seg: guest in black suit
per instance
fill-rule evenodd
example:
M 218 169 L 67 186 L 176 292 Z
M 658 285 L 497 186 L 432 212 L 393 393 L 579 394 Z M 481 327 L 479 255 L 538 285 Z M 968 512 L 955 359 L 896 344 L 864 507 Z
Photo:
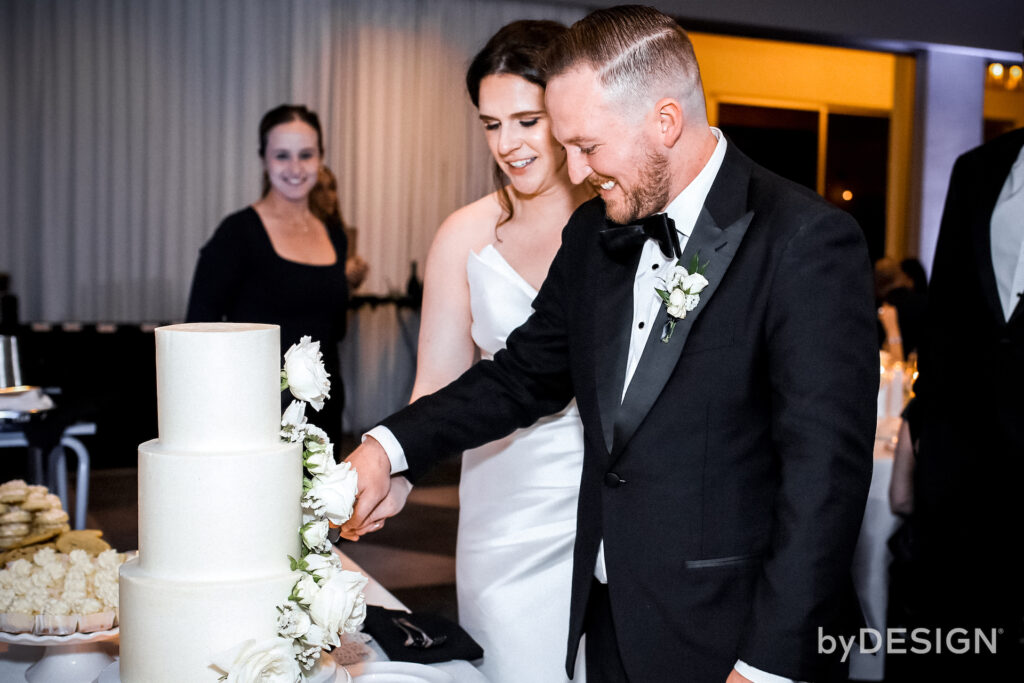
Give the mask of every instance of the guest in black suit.
M 1019 681 L 1024 664 L 1020 642 L 1024 612 L 1024 575 L 1018 550 L 1024 527 L 1024 506 L 1019 502 L 1024 478 L 1024 310 L 1020 300 L 1024 282 L 1024 129 L 1015 130 L 960 156 L 953 169 L 933 265 L 924 338 L 921 344 L 915 406 L 921 434 L 915 472 L 911 598 L 916 626 L 935 628 L 999 629 L 997 655 L 950 655 L 943 657 L 908 656 L 906 663 L 914 680 L 995 680 L 1002 674 Z
M 835 634 L 849 615 L 850 566 L 870 479 L 878 373 L 870 263 L 863 235 L 853 219 L 816 195 L 759 167 L 708 123 L 697 64 L 688 37 L 672 18 L 646 7 L 623 7 L 595 12 L 579 22 L 551 49 L 546 99 L 555 137 L 566 147 L 572 182 L 589 181 L 601 195 L 574 212 L 528 321 L 509 336 L 506 350 L 474 366 L 454 383 L 384 421 L 348 459 L 358 469 L 361 493 L 348 535 L 371 531 L 392 509 L 386 497 L 391 467 L 382 442 L 414 481 L 441 457 L 492 440 L 560 409 L 575 395 L 586 432 L 575 552 L 567 670 L 571 669 L 581 635 L 586 632 L 587 677 L 592 681 L 761 681 L 767 673 L 799 680 L 824 680 L 831 662 L 818 653 L 818 629 Z M 708 285 L 692 277 L 690 310 L 673 321 L 655 290 L 677 262 L 688 266 L 696 256 Z M 623 227 L 662 211 L 645 223 L 655 242 L 639 227 Z
M 309 411 L 308 420 L 325 430 L 334 444 L 340 441 L 344 390 L 341 380 L 338 345 L 345 333 L 349 289 L 346 274 L 347 240 L 339 217 L 321 219 L 314 212 L 310 199 L 318 184 L 318 175 L 323 159 L 323 140 L 318 115 L 304 106 L 283 104 L 265 113 L 259 125 L 259 153 L 264 165 L 263 196 L 255 203 L 226 217 L 200 252 L 192 284 L 186 319 L 190 322 L 254 322 L 280 325 L 282 354 L 305 334 L 320 342 L 323 359 L 332 381 L 331 397 L 320 412 Z

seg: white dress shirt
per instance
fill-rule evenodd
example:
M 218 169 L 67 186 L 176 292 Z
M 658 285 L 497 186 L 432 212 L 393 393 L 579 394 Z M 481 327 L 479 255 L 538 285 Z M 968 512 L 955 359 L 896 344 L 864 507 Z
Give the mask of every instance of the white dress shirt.
M 676 258 L 665 257 L 656 241 L 648 239 L 642 248 L 641 256 L 634 279 L 632 328 L 621 402 L 638 365 L 656 318 L 663 303 L 655 288 L 663 285 L 662 279 L 669 268 L 675 264 Z M 707 163 L 689 185 L 673 199 L 664 211 L 673 221 L 679 236 L 680 248 L 684 250 L 713 183 L 721 167 L 728 143 L 719 129 L 711 127 L 718 142 Z M 386 427 L 376 426 L 362 437 L 373 436 L 382 446 L 390 459 L 392 475 L 408 468 L 403 447 Z M 738 660 L 735 667 L 738 672 L 755 683 L 795 683 L 791 680 L 765 672 Z M 595 578 L 603 583 L 608 582 L 603 539 L 600 543 L 594 573 Z
M 1004 315 L 1004 319 L 1008 321 L 1024 292 L 1024 148 L 1023 146 L 1004 183 L 991 217 L 991 255 L 998 292 Z

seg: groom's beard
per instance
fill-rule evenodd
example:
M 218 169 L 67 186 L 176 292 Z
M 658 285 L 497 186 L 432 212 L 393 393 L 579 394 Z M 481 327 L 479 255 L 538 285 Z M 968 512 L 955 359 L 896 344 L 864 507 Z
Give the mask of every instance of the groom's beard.
M 670 199 L 669 194 L 668 160 L 665 156 L 650 150 L 645 150 L 639 162 L 638 176 L 634 186 L 627 188 L 620 184 L 619 188 L 624 195 L 621 201 L 606 201 L 606 217 L 619 224 L 628 224 L 660 211 L 666 207 Z

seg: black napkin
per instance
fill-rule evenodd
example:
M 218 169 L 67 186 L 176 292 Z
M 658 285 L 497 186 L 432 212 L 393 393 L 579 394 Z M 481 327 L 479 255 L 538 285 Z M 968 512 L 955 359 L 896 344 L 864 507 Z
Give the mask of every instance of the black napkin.
M 391 660 L 427 664 L 442 662 L 459 659 L 476 660 L 483 656 L 483 649 L 457 624 L 441 616 L 433 614 L 411 614 L 405 611 L 389 610 L 378 606 L 368 605 L 364 626 L 364 631 L 370 634 L 379 644 Z M 405 617 L 432 637 L 443 635 L 448 637 L 443 644 L 426 649 L 403 646 L 407 636 L 391 620 L 396 617 Z

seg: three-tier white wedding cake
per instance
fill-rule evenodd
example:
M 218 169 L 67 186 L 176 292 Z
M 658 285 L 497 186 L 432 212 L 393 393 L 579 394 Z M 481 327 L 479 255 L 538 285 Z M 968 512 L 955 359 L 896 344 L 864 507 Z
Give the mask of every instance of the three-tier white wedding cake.
M 215 657 L 246 639 L 262 640 L 276 636 L 277 606 L 286 600 L 296 579 L 290 570 L 288 556 L 298 557 L 303 473 L 302 443 L 282 443 L 279 436 L 281 415 L 279 327 L 271 325 L 214 323 L 174 325 L 156 329 L 159 438 L 139 446 L 139 555 L 122 567 L 120 579 L 120 679 L 125 683 L 193 682 L 216 681 L 223 673 L 210 666 Z

